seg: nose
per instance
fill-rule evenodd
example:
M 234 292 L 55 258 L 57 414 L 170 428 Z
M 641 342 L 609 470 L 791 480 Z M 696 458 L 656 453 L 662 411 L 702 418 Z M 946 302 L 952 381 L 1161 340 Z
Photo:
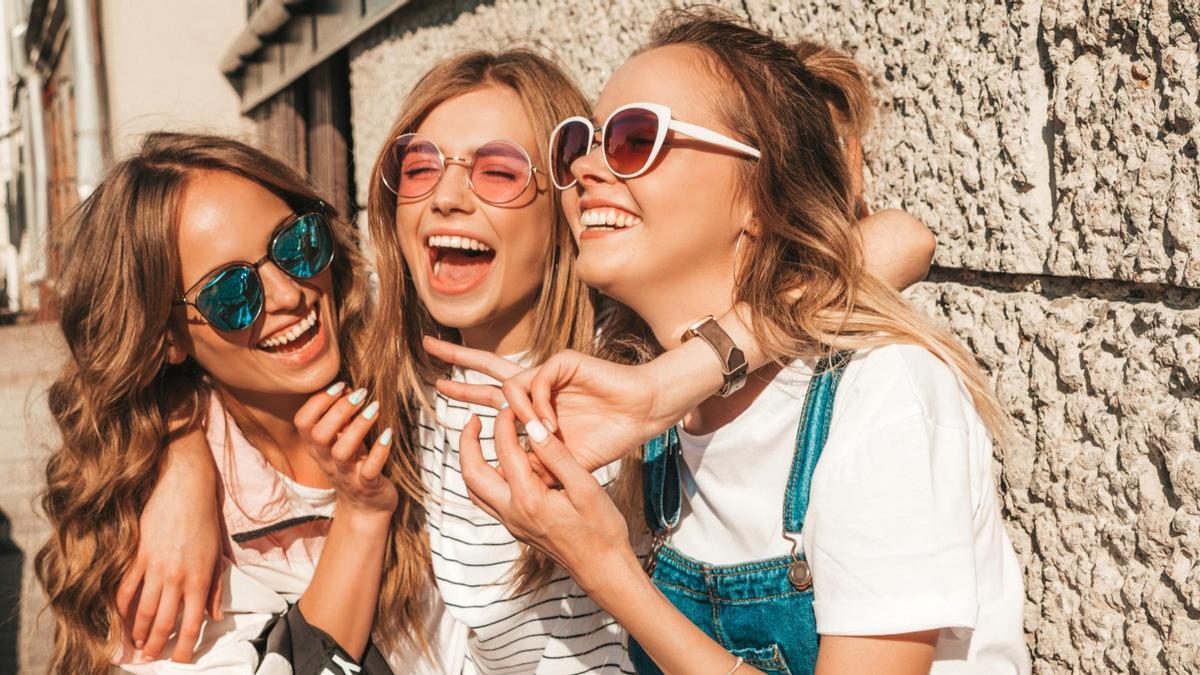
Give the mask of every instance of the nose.
M 447 216 L 456 212 L 463 213 L 471 213 L 474 209 L 474 204 L 468 183 L 469 166 L 462 162 L 456 161 L 447 161 L 443 170 L 443 174 L 434 189 L 431 199 L 431 210 L 440 215 Z
M 612 174 L 603 158 L 603 148 L 602 143 L 593 143 L 591 150 L 578 158 L 570 165 L 571 172 L 582 187 L 605 183 L 613 183 L 618 180 L 616 176 Z
M 272 262 L 268 262 L 259 267 L 258 272 L 262 281 L 264 297 L 264 311 L 269 312 L 286 312 L 302 308 L 304 303 L 303 292 L 298 282 L 282 271 Z

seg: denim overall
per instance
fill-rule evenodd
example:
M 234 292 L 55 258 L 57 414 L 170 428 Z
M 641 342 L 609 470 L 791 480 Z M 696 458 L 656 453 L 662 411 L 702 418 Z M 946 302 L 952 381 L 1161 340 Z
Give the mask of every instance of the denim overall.
M 842 352 L 820 362 L 809 385 L 797 433 L 796 446 L 783 506 L 784 537 L 792 542 L 792 553 L 781 557 L 730 565 L 712 565 L 690 558 L 663 543 L 679 521 L 681 504 L 680 471 L 681 450 L 675 427 L 647 443 L 643 487 L 646 515 L 655 543 L 646 562 L 654 585 L 692 622 L 745 663 L 768 673 L 814 673 L 819 642 L 813 610 L 812 580 L 807 561 L 796 549 L 808 503 L 812 476 L 828 435 L 836 390 L 852 352 Z M 630 655 L 638 673 L 658 675 L 662 672 L 636 641 L 630 638 Z

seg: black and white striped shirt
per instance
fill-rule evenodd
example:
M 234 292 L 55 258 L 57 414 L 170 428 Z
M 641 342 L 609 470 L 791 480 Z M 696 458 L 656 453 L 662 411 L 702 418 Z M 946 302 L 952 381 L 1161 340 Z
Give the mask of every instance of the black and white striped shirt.
M 563 570 L 557 568 L 548 585 L 518 594 L 512 584 L 514 567 L 524 547 L 499 522 L 470 502 L 461 473 L 459 451 L 460 432 L 472 413 L 482 420 L 481 445 L 486 460 L 497 463 L 493 439 L 496 410 L 436 396 L 436 421 L 423 414 L 419 437 L 422 448 L 424 481 L 429 490 L 428 525 L 436 583 L 451 615 L 471 629 L 463 674 L 497 674 L 534 673 L 549 675 L 573 675 L 583 673 L 634 673 L 625 648 L 626 634 L 613 618 L 596 605 Z M 451 379 L 474 383 L 494 383 L 490 378 L 475 372 L 455 369 Z M 597 478 L 606 483 L 615 476 L 615 466 L 597 471 Z

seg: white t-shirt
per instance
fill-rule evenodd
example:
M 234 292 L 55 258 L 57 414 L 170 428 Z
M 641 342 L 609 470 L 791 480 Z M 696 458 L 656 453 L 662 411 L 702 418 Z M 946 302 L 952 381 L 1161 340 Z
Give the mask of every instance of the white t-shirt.
M 336 490 L 332 488 L 319 488 L 300 484 L 280 471 L 279 476 L 283 483 L 318 514 L 328 518 L 332 518 L 336 502 Z
M 624 630 L 586 595 L 562 569 L 556 568 L 548 584 L 520 594 L 512 586 L 515 565 L 524 548 L 502 524 L 470 502 L 461 472 L 459 445 L 461 431 L 472 413 L 479 417 L 482 424 L 480 439 L 483 455 L 490 463 L 497 463 L 494 439 L 495 409 L 454 401 L 439 394 L 435 399 L 437 420 L 422 412 L 419 435 L 423 458 L 423 479 L 428 490 L 427 521 L 436 583 L 450 615 L 470 629 L 466 659 L 461 673 L 561 675 L 587 673 L 634 673 L 626 651 Z M 491 384 L 495 381 L 477 372 L 454 369 L 453 380 Z M 615 475 L 616 465 L 599 470 L 595 475 L 604 484 Z
M 992 442 L 967 393 L 952 370 L 928 351 L 913 345 L 892 345 L 858 352 L 847 367 L 836 396 L 830 433 L 813 477 L 800 543 L 813 573 L 814 609 L 820 635 L 883 635 L 941 628 L 932 675 L 1030 673 L 1022 626 L 1024 591 L 1018 560 L 1003 527 L 993 474 Z M 698 436 L 680 430 L 685 497 L 680 522 L 669 544 L 688 556 L 714 564 L 729 564 L 787 555 L 792 544 L 782 536 L 783 501 L 796 443 L 796 433 L 813 365 L 796 362 L 780 373 L 739 417 L 712 433 Z

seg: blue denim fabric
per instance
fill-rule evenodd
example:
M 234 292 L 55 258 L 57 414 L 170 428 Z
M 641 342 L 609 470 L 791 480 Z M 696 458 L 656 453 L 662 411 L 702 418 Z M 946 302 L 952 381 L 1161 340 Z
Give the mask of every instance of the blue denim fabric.
M 813 590 L 797 591 L 788 580 L 787 573 L 793 558 L 789 556 L 735 565 L 713 566 L 694 560 L 668 547 L 660 549 L 653 577 L 654 583 L 675 606 L 696 625 L 736 656 L 742 656 L 747 664 L 768 673 L 814 673 L 818 640 L 812 606 Z M 630 655 L 637 673 L 662 673 L 636 641 L 630 639 Z
M 731 565 L 711 565 L 687 556 L 665 545 L 657 553 L 651 579 L 672 604 L 714 640 L 753 667 L 768 673 L 812 674 L 815 670 L 818 643 L 811 587 L 798 591 L 788 579 L 789 567 L 804 557 L 800 554 Z M 828 434 L 836 391 L 850 353 L 841 353 L 818 364 L 817 374 L 810 383 L 797 431 L 796 448 L 783 506 L 785 531 L 798 538 L 807 506 L 811 479 Z M 681 451 L 674 428 L 647 444 L 644 495 L 647 519 L 652 531 L 662 535 L 677 525 L 680 509 L 678 466 Z M 662 672 L 632 637 L 629 654 L 638 673 L 658 675 Z

